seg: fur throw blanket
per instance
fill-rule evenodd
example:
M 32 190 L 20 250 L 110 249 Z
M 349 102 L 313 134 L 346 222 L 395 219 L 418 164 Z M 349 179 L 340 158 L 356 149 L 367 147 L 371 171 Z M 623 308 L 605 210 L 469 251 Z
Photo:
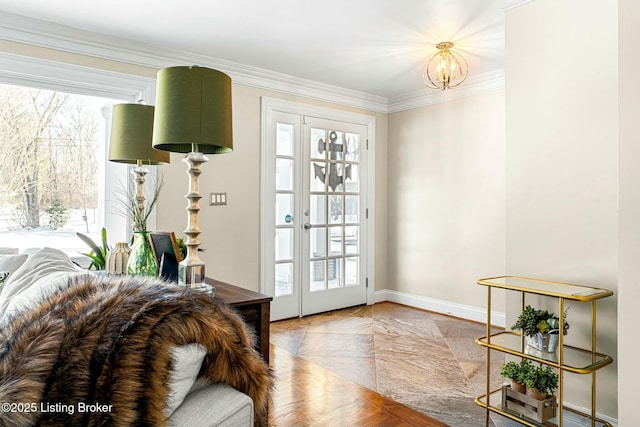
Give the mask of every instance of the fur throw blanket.
M 199 343 L 208 350 L 198 377 L 209 381 L 225 383 L 252 397 L 254 403 L 256 424 L 261 424 L 265 419 L 272 383 L 272 374 L 264 360 L 254 349 L 254 339 L 237 313 L 202 292 L 161 282 L 133 277 L 102 277 L 83 275 L 72 279 L 58 291 L 35 306 L 12 317 L 0 332 L 0 403 L 12 403 L 29 406 L 24 411 L 0 412 L 0 426 L 26 426 L 35 425 L 60 426 L 127 426 L 136 425 L 163 426 L 168 424 L 166 409 L 173 364 L 171 350 L 174 346 Z M 55 403 L 112 405 L 110 412 L 40 412 L 40 402 Z

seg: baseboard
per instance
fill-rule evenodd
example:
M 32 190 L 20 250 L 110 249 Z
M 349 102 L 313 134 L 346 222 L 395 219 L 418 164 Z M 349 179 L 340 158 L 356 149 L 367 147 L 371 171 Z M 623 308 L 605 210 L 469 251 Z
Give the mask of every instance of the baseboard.
M 388 301 L 435 312 L 481 323 L 486 323 L 487 317 L 487 313 L 485 309 L 475 307 L 411 294 L 386 289 L 375 292 L 375 302 L 379 302 Z M 492 311 L 491 317 L 493 326 L 505 327 L 505 313 L 502 312 Z
M 375 303 L 387 301 L 452 316 L 482 323 L 486 323 L 486 310 L 475 307 L 401 292 L 392 290 L 386 290 L 375 291 Z M 565 417 L 566 424 L 570 427 L 592 426 L 590 420 L 586 420 L 570 412 L 566 412 Z M 501 312 L 492 311 L 492 323 L 496 326 L 505 327 L 505 313 Z M 609 423 L 614 427 L 618 427 L 617 419 L 601 414 L 596 414 L 599 418 Z M 591 411 L 588 409 L 565 403 L 567 407 L 586 413 Z

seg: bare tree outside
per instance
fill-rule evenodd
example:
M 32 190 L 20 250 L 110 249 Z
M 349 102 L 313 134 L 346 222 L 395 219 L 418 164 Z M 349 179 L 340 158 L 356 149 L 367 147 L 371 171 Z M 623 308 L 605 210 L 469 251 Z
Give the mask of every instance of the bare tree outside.
M 15 229 L 61 229 L 67 225 L 71 212 L 81 213 L 84 227 L 80 231 L 89 231 L 89 224 L 98 206 L 98 181 L 97 172 L 101 154 L 98 154 L 101 120 L 96 108 L 88 108 L 85 100 L 90 98 L 53 91 L 0 84 L 0 211 L 4 211 L 0 224 Z

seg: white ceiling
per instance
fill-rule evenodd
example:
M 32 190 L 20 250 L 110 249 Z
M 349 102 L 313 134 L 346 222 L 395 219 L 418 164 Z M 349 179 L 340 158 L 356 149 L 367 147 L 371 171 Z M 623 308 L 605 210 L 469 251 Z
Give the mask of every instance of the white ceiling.
M 0 11 L 21 15 L 110 36 L 131 40 L 132 50 L 138 44 L 162 50 L 171 49 L 233 62 L 388 98 L 424 90 L 420 75 L 425 60 L 435 52 L 435 44 L 442 41 L 453 41 L 469 63 L 469 77 L 481 76 L 504 68 L 504 0 L 232 0 L 18 0 L 0 0 Z

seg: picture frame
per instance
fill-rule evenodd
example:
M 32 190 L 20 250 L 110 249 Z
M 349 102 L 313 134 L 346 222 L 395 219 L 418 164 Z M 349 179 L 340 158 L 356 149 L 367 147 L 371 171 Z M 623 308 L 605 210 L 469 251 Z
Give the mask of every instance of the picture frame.
M 158 266 L 158 275 L 164 279 L 170 281 L 177 282 L 178 276 L 178 263 L 182 260 L 176 238 L 174 232 L 163 232 L 157 231 L 149 233 L 149 242 Z

